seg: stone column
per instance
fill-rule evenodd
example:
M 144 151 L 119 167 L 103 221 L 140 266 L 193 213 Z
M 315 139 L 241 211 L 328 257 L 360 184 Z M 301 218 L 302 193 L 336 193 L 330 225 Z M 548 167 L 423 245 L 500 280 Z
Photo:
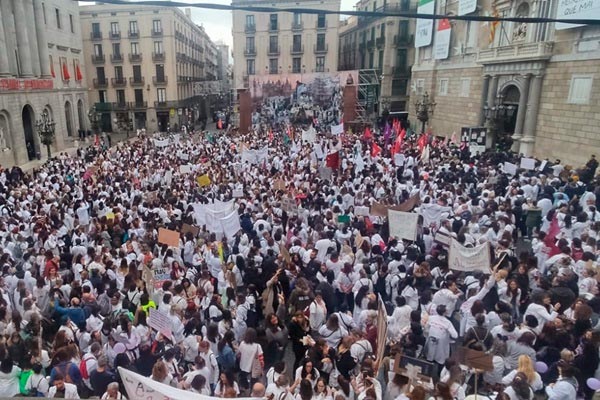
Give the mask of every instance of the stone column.
M 20 66 L 20 75 L 24 77 L 33 77 L 33 71 L 30 44 L 27 29 L 28 25 L 23 0 L 13 0 L 14 17 L 16 30 L 17 44 Z
M 525 117 L 527 113 L 527 102 L 529 94 L 529 90 L 531 77 L 531 74 L 526 74 L 521 77 L 523 84 L 520 90 L 520 96 L 519 100 L 517 116 L 516 120 L 515 131 L 512 137 L 513 141 L 513 145 L 511 149 L 516 152 L 520 151 L 519 150 L 519 141 L 523 138 L 523 133 Z
M 482 85 L 482 92 L 479 110 L 478 117 L 478 124 L 479 126 L 483 126 L 485 122 L 485 114 L 483 110 L 487 100 L 490 83 L 490 80 L 491 76 L 489 75 L 484 75 Z
M 4 35 L 6 42 L 6 48 L 8 56 L 9 66 L 11 75 L 18 76 L 17 52 L 16 50 L 17 44 L 14 37 L 15 27 L 11 2 L 11 0 L 0 0 L 0 10 L 1 10 L 4 29 Z
M 7 49 L 8 47 L 6 40 L 4 28 L 4 21 L 5 15 L 0 8 L 0 76 L 10 76 L 10 67 Z
M 25 24 L 29 26 L 28 37 L 30 45 L 30 49 L 32 64 L 32 68 L 34 76 L 38 77 L 41 75 L 40 66 L 40 62 L 38 46 L 37 35 L 35 32 L 40 31 L 42 27 L 36 24 Z M 34 22 L 34 15 L 33 4 L 32 0 L 23 0 L 24 4 L 25 13 L 27 20 Z
M 490 83 L 487 95 L 487 103 L 488 107 L 492 107 L 495 105 L 495 101 L 497 94 L 499 76 L 495 75 L 491 77 L 491 83 Z
M 40 68 L 41 76 L 45 78 L 51 78 L 51 71 L 49 58 L 49 54 L 46 35 L 44 27 L 45 25 L 43 15 L 42 0 L 34 0 L 33 3 L 34 11 L 34 15 L 37 37 L 38 51 L 40 64 Z
M 530 86 L 528 97 L 527 112 L 525 119 L 523 133 L 523 137 L 520 142 L 519 152 L 529 157 L 533 152 L 538 113 L 542 87 L 543 76 L 542 74 L 533 76 L 533 81 Z

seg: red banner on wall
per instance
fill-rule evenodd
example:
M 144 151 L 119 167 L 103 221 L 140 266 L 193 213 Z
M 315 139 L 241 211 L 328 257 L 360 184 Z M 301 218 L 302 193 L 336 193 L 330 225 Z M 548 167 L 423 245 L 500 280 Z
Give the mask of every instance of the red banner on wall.
M 14 91 L 37 90 L 48 90 L 53 89 L 53 79 L 25 79 L 7 78 L 5 79 L 0 79 L 0 91 Z

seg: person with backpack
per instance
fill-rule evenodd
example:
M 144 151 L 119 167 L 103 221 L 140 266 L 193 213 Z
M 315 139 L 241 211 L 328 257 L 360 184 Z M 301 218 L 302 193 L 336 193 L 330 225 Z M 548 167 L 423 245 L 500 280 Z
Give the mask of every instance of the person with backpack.
M 488 351 L 493 346 L 494 339 L 489 330 L 485 327 L 486 321 L 485 315 L 482 313 L 478 313 L 475 317 L 476 322 L 476 326 L 469 328 L 464 337 L 463 342 L 463 346 L 474 349 L 478 346 L 482 346 L 484 351 Z
M 47 397 L 49 386 L 48 379 L 44 376 L 43 372 L 43 368 L 41 364 L 35 363 L 32 367 L 32 373 L 29 377 L 25 385 L 25 390 L 29 397 Z
M 90 376 L 93 371 L 97 368 L 98 362 L 98 358 L 102 353 L 102 347 L 100 343 L 94 342 L 90 347 L 90 351 L 82 356 L 79 366 L 79 368 L 84 384 L 91 390 L 93 389 L 90 382 Z
M 108 359 L 104 356 L 99 356 L 97 361 L 97 365 L 96 369 L 91 372 L 89 380 L 93 395 L 99 397 L 103 395 L 106 391 L 109 384 L 115 380 L 115 375 L 110 369 L 108 365 Z
M 78 366 L 73 362 L 72 362 L 69 354 L 66 348 L 60 348 L 55 355 L 55 359 L 59 362 L 51 369 L 49 384 L 51 385 L 55 385 L 55 380 L 61 380 L 65 383 L 75 385 L 76 389 L 82 384 L 82 377 Z

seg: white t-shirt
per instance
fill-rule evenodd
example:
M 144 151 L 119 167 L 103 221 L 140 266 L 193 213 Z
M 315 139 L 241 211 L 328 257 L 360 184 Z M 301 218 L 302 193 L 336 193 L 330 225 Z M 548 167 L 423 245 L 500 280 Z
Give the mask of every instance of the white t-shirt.
M 240 354 L 240 369 L 247 373 L 251 372 L 253 360 L 257 355 L 259 356 L 263 354 L 262 348 L 258 343 L 248 344 L 242 341 L 239 346 L 238 350 Z

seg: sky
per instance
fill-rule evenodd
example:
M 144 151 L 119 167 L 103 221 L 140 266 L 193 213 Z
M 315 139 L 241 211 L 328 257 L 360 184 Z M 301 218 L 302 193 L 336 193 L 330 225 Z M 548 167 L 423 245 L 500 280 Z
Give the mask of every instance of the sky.
M 208 34 L 214 42 L 223 42 L 229 45 L 231 50 L 233 44 L 232 31 L 232 21 L 231 12 L 225 11 L 210 10 L 197 8 L 192 8 L 192 20 L 197 24 L 203 26 Z M 231 4 L 231 0 L 179 0 L 188 3 L 203 2 L 228 5 Z M 341 10 L 352 10 L 354 5 L 356 4 L 356 0 L 341 0 Z M 95 4 L 92 2 L 81 2 L 82 5 L 89 4 Z

